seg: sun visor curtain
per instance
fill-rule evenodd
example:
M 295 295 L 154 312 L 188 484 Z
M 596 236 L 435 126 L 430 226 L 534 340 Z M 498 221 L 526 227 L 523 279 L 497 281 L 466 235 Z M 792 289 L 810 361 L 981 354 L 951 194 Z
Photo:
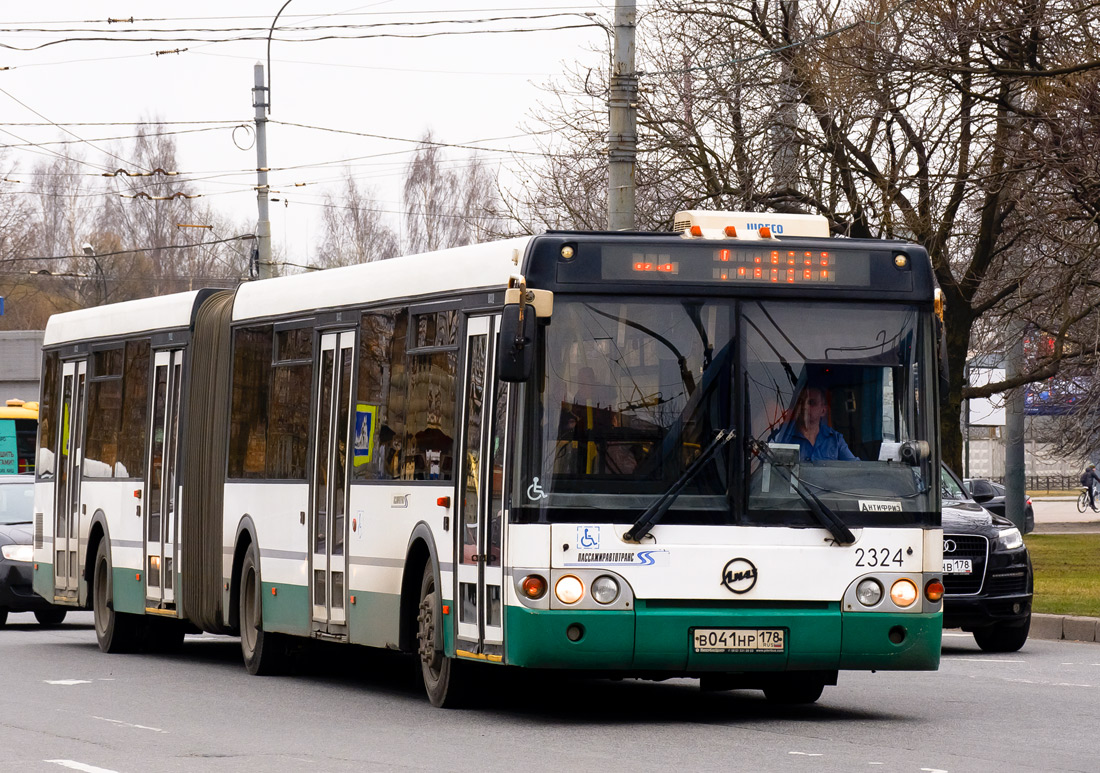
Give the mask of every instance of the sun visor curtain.
M 187 471 L 182 492 L 181 525 L 182 569 L 182 611 L 184 616 L 206 632 L 227 633 L 229 626 L 222 605 L 222 519 L 229 405 L 229 384 L 231 364 L 231 345 L 230 326 L 234 293 L 227 291 L 214 295 L 197 310 L 192 340 L 188 390 L 189 400 L 183 455 L 187 462 Z

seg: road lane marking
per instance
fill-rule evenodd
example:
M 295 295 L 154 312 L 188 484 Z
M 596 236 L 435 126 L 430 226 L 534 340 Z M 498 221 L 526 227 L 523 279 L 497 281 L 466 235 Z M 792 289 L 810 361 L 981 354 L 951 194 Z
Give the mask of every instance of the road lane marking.
M 978 663 L 1024 663 L 1027 661 L 1020 659 L 981 658 L 976 658 L 957 656 L 950 656 L 948 657 L 941 657 L 941 660 L 949 660 Z
M 113 723 L 122 726 L 138 729 L 149 730 L 161 733 L 165 733 L 168 731 L 158 728 L 134 724 L 119 720 L 92 715 L 94 719 Z
M 787 753 L 790 755 L 796 755 L 812 757 L 819 757 L 824 755 L 821 753 L 809 753 L 798 751 L 791 751 Z
M 47 684 L 68 686 L 80 684 L 88 684 L 93 683 L 89 680 L 71 679 L 65 679 L 63 680 L 44 680 Z
M 116 771 L 98 767 L 70 760 L 43 760 L 46 762 L 56 764 L 71 769 L 81 771 L 85 773 L 119 773 Z

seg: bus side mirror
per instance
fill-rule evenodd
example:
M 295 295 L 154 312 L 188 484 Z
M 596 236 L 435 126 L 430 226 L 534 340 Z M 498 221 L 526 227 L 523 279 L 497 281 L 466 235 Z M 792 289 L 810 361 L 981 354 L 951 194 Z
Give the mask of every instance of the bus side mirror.
M 950 390 L 950 382 L 948 360 L 946 332 L 944 323 L 937 318 L 935 327 L 937 336 L 938 368 L 940 394 L 941 400 L 946 398 Z
M 498 377 L 501 381 L 514 383 L 527 381 L 532 375 L 534 368 L 534 347 L 536 327 L 536 317 L 535 310 L 529 306 L 521 309 L 520 304 L 510 304 L 503 307 L 500 328 L 497 362 Z

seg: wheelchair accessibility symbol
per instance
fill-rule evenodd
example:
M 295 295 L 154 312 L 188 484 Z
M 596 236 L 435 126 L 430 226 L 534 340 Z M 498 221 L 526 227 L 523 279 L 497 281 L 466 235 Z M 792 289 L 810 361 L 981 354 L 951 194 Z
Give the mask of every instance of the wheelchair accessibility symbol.
M 599 550 L 600 544 L 600 527 L 584 526 L 578 526 L 577 531 L 577 547 L 581 550 Z
M 534 477 L 533 482 L 527 489 L 527 496 L 530 501 L 538 501 L 545 498 L 548 496 L 541 487 L 538 477 Z

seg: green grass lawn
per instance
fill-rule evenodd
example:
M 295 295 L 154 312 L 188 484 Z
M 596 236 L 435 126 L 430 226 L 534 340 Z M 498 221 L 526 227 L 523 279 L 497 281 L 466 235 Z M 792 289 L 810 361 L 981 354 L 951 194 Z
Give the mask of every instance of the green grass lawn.
M 1100 534 L 1033 535 L 1026 536 L 1026 543 L 1031 555 L 1035 577 L 1034 612 L 1100 617 Z

